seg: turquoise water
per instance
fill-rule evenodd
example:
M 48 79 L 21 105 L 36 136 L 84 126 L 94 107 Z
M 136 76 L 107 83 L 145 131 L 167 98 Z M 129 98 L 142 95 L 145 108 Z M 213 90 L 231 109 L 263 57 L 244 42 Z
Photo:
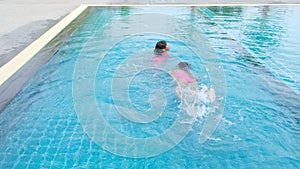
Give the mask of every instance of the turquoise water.
M 300 168 L 299 141 L 300 137 L 299 92 L 299 55 L 296 50 L 300 48 L 299 20 L 300 8 L 291 6 L 287 7 L 265 7 L 212 7 L 208 8 L 190 7 L 131 7 L 95 8 L 93 12 L 60 48 L 52 58 L 26 86 L 5 110 L 0 115 L 1 136 L 0 159 L 0 168 Z M 199 139 L 201 132 L 209 118 L 209 114 L 205 111 L 199 114 L 188 133 L 180 141 L 166 150 L 164 146 L 154 145 L 145 149 L 132 146 L 133 152 L 120 152 L 121 148 L 131 144 L 128 140 L 132 138 L 154 138 L 163 134 L 175 124 L 180 115 L 181 102 L 176 97 L 174 91 L 176 84 L 166 71 L 174 69 L 178 60 L 189 61 L 192 65 L 191 71 L 200 78 L 198 84 L 216 88 L 219 103 L 224 103 L 224 110 L 216 129 L 203 144 Z M 149 96 L 156 96 L 155 100 L 159 103 L 165 103 L 164 112 L 148 123 L 137 123 L 122 116 L 114 105 L 128 105 L 124 100 L 130 102 L 131 109 L 141 112 L 150 110 Z M 151 55 L 155 42 L 164 38 L 171 46 L 169 62 L 157 67 L 151 65 Z M 126 136 L 122 140 L 117 136 L 102 132 L 108 127 L 103 124 L 108 124 L 113 130 Z M 97 135 L 91 134 L 89 124 L 84 124 L 89 117 L 95 118 L 91 123 L 92 131 L 99 134 L 102 139 L 99 143 Z M 223 71 L 216 71 L 212 65 L 220 65 Z M 157 95 L 151 95 L 151 91 L 158 90 L 163 91 Z M 224 84 L 214 79 L 221 79 L 224 72 Z M 111 144 L 115 142 L 123 140 L 123 145 Z M 130 82 L 122 81 L 124 77 L 128 77 Z M 91 115 L 98 110 L 101 114 Z M 100 116 L 105 120 L 98 122 Z M 107 147 L 112 145 L 115 151 Z M 140 69 L 141 65 L 148 69 Z M 224 94 L 220 88 L 225 88 Z M 140 152 L 147 153 L 140 156 Z M 158 151 L 155 155 L 150 153 Z

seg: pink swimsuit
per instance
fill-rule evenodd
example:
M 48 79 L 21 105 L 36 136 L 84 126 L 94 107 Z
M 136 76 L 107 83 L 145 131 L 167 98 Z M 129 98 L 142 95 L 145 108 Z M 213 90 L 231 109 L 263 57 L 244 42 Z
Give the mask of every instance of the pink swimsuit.
M 158 63 L 165 62 L 167 60 L 169 56 L 166 54 L 162 54 L 164 55 L 155 56 L 157 57 L 152 58 L 152 62 L 154 63 Z
M 179 73 L 178 71 L 175 75 L 175 78 L 178 79 L 182 79 L 189 83 L 192 83 L 196 81 L 195 79 L 190 76 L 187 72 L 181 71 Z

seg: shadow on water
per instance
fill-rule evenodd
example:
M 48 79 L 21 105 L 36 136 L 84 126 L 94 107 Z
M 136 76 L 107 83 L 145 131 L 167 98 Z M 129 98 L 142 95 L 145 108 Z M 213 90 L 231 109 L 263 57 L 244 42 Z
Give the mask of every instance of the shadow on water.
M 208 8 L 203 8 L 199 9 L 200 13 L 205 15 L 203 16 L 210 22 L 212 26 L 217 27 L 218 31 L 228 39 L 229 46 L 234 48 L 237 57 L 235 58 L 239 61 L 244 63 L 252 70 L 263 77 L 268 87 L 270 93 L 273 95 L 277 102 L 276 104 L 280 106 L 285 108 L 289 113 L 289 115 L 296 119 L 296 123 L 300 126 L 300 96 L 291 88 L 284 82 L 276 77 L 274 75 L 266 66 L 255 57 L 257 50 L 255 51 L 251 48 L 246 47 L 238 42 L 238 40 L 234 39 L 221 25 L 215 22 L 213 18 L 218 15 L 226 16 L 230 16 L 235 15 L 240 16 L 244 9 L 240 7 L 210 7 Z M 246 34 L 246 36 L 256 42 L 263 38 L 262 33 L 263 35 L 264 31 L 261 27 L 266 27 L 266 23 L 268 22 L 268 16 L 271 9 L 267 6 L 262 9 L 262 13 L 259 26 L 254 28 L 258 29 L 259 34 L 254 35 Z M 281 33 L 274 33 L 269 36 L 266 43 L 268 44 L 263 47 L 267 48 L 271 45 L 277 45 L 282 37 Z M 272 32 L 275 30 L 268 27 Z M 249 27 L 253 28 L 253 25 L 249 25 Z M 257 51 L 260 52 L 265 52 L 263 51 Z M 281 28 L 281 32 L 283 28 Z

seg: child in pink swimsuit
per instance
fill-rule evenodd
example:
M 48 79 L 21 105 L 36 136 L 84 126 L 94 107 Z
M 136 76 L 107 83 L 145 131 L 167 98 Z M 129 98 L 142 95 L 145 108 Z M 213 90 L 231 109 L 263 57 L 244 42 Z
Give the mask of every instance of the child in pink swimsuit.
M 183 83 L 195 83 L 197 80 L 197 78 L 192 75 L 189 70 L 191 65 L 189 63 L 185 62 L 181 62 L 178 64 L 179 70 L 175 70 L 170 72 L 171 74 L 174 79 Z
M 188 87 L 192 89 L 193 90 L 198 90 L 197 81 L 198 79 L 194 76 L 193 76 L 189 70 L 191 66 L 189 63 L 185 62 L 181 62 L 178 64 L 179 70 L 170 71 L 171 76 L 178 82 L 178 84 L 175 89 L 177 97 L 181 99 L 181 94 L 180 92 L 182 87 Z M 210 101 L 213 102 L 215 101 L 216 97 L 214 89 L 211 88 L 206 92 L 208 95 Z
M 168 59 L 169 55 L 166 51 L 168 51 L 170 48 L 166 42 L 167 41 L 162 40 L 162 41 L 157 42 L 154 50 L 154 55 L 156 55 L 152 58 L 152 62 L 155 63 L 160 63 L 164 62 Z
M 177 71 L 179 72 L 175 73 L 175 79 L 180 80 L 182 80 L 188 83 L 192 83 L 197 82 L 195 81 L 197 80 L 192 77 L 191 76 L 188 72 L 182 71 Z

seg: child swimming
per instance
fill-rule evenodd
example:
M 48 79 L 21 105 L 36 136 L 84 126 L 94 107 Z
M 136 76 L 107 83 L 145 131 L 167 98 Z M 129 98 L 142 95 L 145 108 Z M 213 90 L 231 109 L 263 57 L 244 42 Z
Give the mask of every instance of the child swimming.
M 158 42 L 157 41 L 154 51 L 154 55 L 156 55 L 152 58 L 152 62 L 155 63 L 160 63 L 164 62 L 168 59 L 169 55 L 166 51 L 168 51 L 170 48 L 167 43 L 167 42 L 163 40 Z
M 180 62 L 178 65 L 178 70 L 169 71 L 170 75 L 177 81 L 177 85 L 175 89 L 175 92 L 178 98 L 182 100 L 182 98 L 183 92 L 182 94 L 183 89 L 190 89 L 194 91 L 198 91 L 199 90 L 197 84 L 197 82 L 199 79 L 193 75 L 190 71 L 191 64 L 190 64 L 186 62 Z M 210 102 L 215 102 L 216 99 L 215 90 L 211 88 L 212 89 L 206 89 L 205 93 L 206 93 L 208 97 Z

